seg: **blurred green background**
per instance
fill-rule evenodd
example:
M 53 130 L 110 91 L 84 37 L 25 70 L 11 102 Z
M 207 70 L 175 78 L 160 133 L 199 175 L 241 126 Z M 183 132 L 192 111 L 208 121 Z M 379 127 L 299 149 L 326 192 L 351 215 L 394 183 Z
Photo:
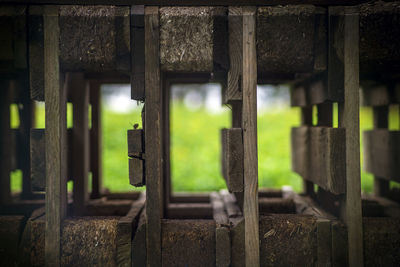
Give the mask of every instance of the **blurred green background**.
M 189 192 L 212 191 L 225 188 L 225 183 L 221 175 L 220 152 L 220 128 L 230 127 L 231 113 L 229 107 L 220 107 L 220 98 L 215 93 L 210 95 L 201 94 L 191 99 L 183 91 L 188 85 L 179 87 L 172 95 L 171 106 L 171 167 L 173 190 Z M 291 185 L 295 191 L 302 191 L 302 180 L 299 175 L 291 171 L 290 146 L 290 128 L 300 124 L 300 108 L 290 108 L 287 88 L 280 88 L 279 95 L 274 95 L 277 89 L 269 88 L 269 94 L 265 95 L 261 93 L 262 99 L 270 99 L 267 104 L 259 105 L 258 114 L 258 161 L 259 187 L 280 188 L 284 185 Z M 113 192 L 139 190 L 129 185 L 128 170 L 127 143 L 126 131 L 133 128 L 134 123 L 139 123 L 141 128 L 141 113 L 142 105 L 130 100 L 129 90 L 117 87 L 122 93 L 115 95 L 116 88 L 103 90 L 103 111 L 102 115 L 103 125 L 103 186 Z M 370 108 L 360 108 L 360 130 L 372 129 L 372 112 Z M 372 189 L 373 179 L 371 175 L 362 171 L 362 190 L 369 193 Z M 398 109 L 392 107 L 389 125 L 390 129 L 399 129 L 399 114 Z M 12 191 L 21 191 L 21 173 L 17 171 L 12 173 L 11 177 Z M 37 108 L 37 128 L 44 127 L 44 104 L 39 104 Z M 13 128 L 18 126 L 17 107 L 11 106 Z M 68 126 L 72 126 L 72 106 L 68 104 Z M 188 91 L 199 89 L 190 86 Z M 219 107 L 211 110 L 210 105 Z

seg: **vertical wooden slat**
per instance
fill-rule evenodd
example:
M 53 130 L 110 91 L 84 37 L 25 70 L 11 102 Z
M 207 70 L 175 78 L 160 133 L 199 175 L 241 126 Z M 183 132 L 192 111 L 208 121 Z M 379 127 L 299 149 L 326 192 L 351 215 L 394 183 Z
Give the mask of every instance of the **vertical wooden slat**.
M 170 102 L 171 86 L 171 82 L 167 79 L 163 79 L 162 83 L 163 99 L 163 135 L 164 141 L 163 145 L 164 147 L 163 151 L 164 155 L 164 167 L 163 165 L 164 171 L 164 214 L 166 214 L 168 210 L 168 205 L 170 202 L 172 191 L 171 175 L 170 168 Z
M 301 125 L 308 126 L 312 126 L 312 106 L 308 106 L 304 107 L 301 107 Z M 305 179 L 303 179 L 303 191 L 308 195 L 312 197 L 315 195 L 314 187 L 314 183 Z
M 72 145 L 73 153 L 71 165 L 72 167 L 72 176 L 74 181 L 73 194 L 73 200 L 74 213 L 77 215 L 84 215 L 85 205 L 88 200 L 88 183 L 89 161 L 89 133 L 88 122 L 89 100 L 89 90 L 83 73 L 66 73 L 66 81 L 68 89 L 71 93 L 73 106 L 73 120 L 72 137 L 73 143 Z
M 146 164 L 145 168 L 147 185 L 146 191 L 146 201 L 147 227 L 146 231 L 147 245 L 147 266 L 161 266 L 161 220 L 163 217 L 163 196 L 162 148 L 162 103 L 161 84 L 159 54 L 159 9 L 155 6 L 145 8 L 145 97 L 146 101 L 145 106 L 145 137 L 146 159 Z
M 235 7 L 231 6 L 229 9 L 228 21 L 229 35 L 229 55 L 230 65 L 229 69 L 226 89 L 223 95 L 223 103 L 227 103 L 234 100 L 242 100 L 242 90 L 241 86 L 242 72 L 242 38 L 243 34 L 242 19 L 242 9 L 239 7 Z
M 318 119 L 317 121 L 317 125 L 320 126 L 332 127 L 333 123 L 333 116 L 332 103 L 328 102 L 326 103 L 318 104 L 317 107 L 317 115 Z
M 11 153 L 10 155 L 11 149 L 9 145 L 11 141 L 10 116 L 10 87 L 9 89 L 10 83 L 8 80 L 0 80 L 0 143 L 1 147 L 0 156 L 0 204 L 5 204 L 9 203 L 11 199 L 10 177 Z
M 92 126 L 90 132 L 90 169 L 92 173 L 92 187 L 91 198 L 98 198 L 101 196 L 102 186 L 102 134 L 101 127 L 102 129 L 101 112 L 101 92 L 100 83 L 93 81 L 92 80 L 89 84 L 91 110 L 92 114 L 91 113 Z
M 374 107 L 373 108 L 373 122 L 374 128 L 388 128 L 389 107 L 387 106 L 376 106 Z M 389 181 L 381 178 L 382 177 L 375 176 L 374 179 L 374 195 L 384 197 L 388 195 L 390 187 L 389 186 Z
M 145 85 L 144 77 L 145 67 L 145 57 L 144 53 L 145 49 L 144 18 L 144 6 L 142 5 L 131 6 L 131 46 L 132 64 L 131 87 L 131 98 L 137 100 L 143 101 L 145 98 L 145 91 L 144 93 Z
M 45 262 L 46 266 L 60 266 L 60 252 L 61 226 L 63 218 L 66 216 L 67 193 L 66 182 L 66 164 L 67 160 L 66 149 L 66 96 L 64 88 L 60 84 L 59 61 L 59 35 L 58 12 L 58 6 L 45 6 L 44 27 L 44 51 L 45 95 L 46 103 L 45 107 L 46 139 L 46 212 L 45 239 Z
M 257 82 L 256 40 L 255 36 L 256 32 L 256 25 L 255 21 L 256 7 L 243 7 L 243 73 L 242 86 L 243 90 L 242 123 L 243 133 L 244 155 L 244 199 L 243 210 L 245 222 L 245 260 L 246 266 L 259 266 L 259 224 L 258 201 L 258 174 L 257 151 L 257 94 L 256 90 Z
M 345 7 L 343 18 L 343 44 L 344 86 L 344 102 L 339 104 L 339 127 L 344 127 L 346 130 L 346 193 L 342 205 L 341 215 L 345 222 L 348 230 L 348 242 L 349 266 L 363 266 L 363 235 L 361 201 L 360 154 L 359 131 L 359 17 L 357 8 L 353 7 Z M 339 70 L 330 70 L 333 72 L 339 72 Z
M 21 197 L 27 199 L 32 195 L 31 185 L 30 162 L 30 129 L 34 127 L 35 121 L 35 113 L 34 102 L 30 99 L 29 83 L 28 79 L 22 79 L 22 81 L 16 81 L 19 85 L 21 90 L 19 91 L 21 102 L 18 106 L 20 122 L 19 130 L 18 151 L 18 159 L 20 168 L 21 168 L 23 177 L 22 182 L 22 193 Z

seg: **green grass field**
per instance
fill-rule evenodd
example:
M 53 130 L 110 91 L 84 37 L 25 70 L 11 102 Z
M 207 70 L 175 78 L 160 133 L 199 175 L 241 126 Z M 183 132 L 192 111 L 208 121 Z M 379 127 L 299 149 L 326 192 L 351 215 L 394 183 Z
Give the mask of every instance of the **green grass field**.
M 183 104 L 178 103 L 173 105 L 171 117 L 171 166 L 173 186 L 175 191 L 207 191 L 218 190 L 225 187 L 220 170 L 220 129 L 230 125 L 230 112 L 228 108 L 222 113 L 215 114 L 209 113 L 204 109 L 193 111 L 186 108 Z M 283 185 L 290 185 L 297 191 L 301 191 L 301 177 L 291 171 L 290 154 L 290 127 L 299 125 L 299 110 L 295 108 L 276 109 L 272 112 L 260 113 L 258 119 L 258 135 L 259 183 L 260 187 L 279 188 Z M 106 109 L 103 113 L 103 185 L 113 191 L 123 191 L 138 190 L 129 185 L 128 176 L 128 166 L 126 130 L 133 128 L 133 124 L 140 122 L 140 108 L 128 114 L 116 113 Z M 372 127 L 372 110 L 362 108 L 360 119 L 361 129 L 368 129 Z M 362 171 L 362 190 L 368 192 L 372 190 L 372 176 Z M 21 187 L 21 173 L 17 171 L 11 175 L 13 191 L 19 191 Z M 39 106 L 37 113 L 37 128 L 44 127 L 44 106 Z M 391 117 L 390 124 L 392 129 L 398 127 L 398 111 L 396 115 Z M 18 125 L 17 119 L 12 119 L 14 127 Z M 72 125 L 70 116 L 68 116 L 68 125 Z M 15 118 L 16 109 L 12 112 Z

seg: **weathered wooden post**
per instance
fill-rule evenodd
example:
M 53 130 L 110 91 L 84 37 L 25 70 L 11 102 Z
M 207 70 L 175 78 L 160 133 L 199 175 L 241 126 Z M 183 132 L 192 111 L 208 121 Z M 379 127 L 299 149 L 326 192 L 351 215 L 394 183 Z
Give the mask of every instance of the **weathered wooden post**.
M 45 240 L 45 259 L 46 266 L 60 266 L 61 260 L 61 228 L 63 219 L 66 217 L 67 209 L 66 164 L 66 92 L 62 84 L 59 67 L 59 27 L 58 22 L 59 10 L 59 6 L 44 6 L 44 71 L 45 75 L 44 82 L 44 88 L 46 105 L 45 109 L 46 123 L 46 213 Z

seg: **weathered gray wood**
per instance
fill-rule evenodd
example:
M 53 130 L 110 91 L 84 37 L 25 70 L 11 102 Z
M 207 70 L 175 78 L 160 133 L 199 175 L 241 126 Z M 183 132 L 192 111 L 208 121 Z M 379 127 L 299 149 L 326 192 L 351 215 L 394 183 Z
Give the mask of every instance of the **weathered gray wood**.
M 215 234 L 216 244 L 215 243 L 216 249 L 216 266 L 230 266 L 231 256 L 231 252 L 229 224 L 228 217 L 225 211 L 224 207 L 224 203 L 221 196 L 215 192 L 210 193 L 210 198 L 213 210 L 213 217 L 216 224 Z
M 223 95 L 223 103 L 228 103 L 233 100 L 242 100 L 242 90 L 241 86 L 242 72 L 242 40 L 243 36 L 242 17 L 242 9 L 239 7 L 235 7 L 231 6 L 229 9 L 228 23 L 229 39 L 229 54 L 230 66 L 228 74 L 227 86 L 225 91 Z
M 291 5 L 287 6 L 259 7 L 257 11 L 257 64 L 259 73 L 295 73 L 314 72 L 316 66 L 318 71 L 325 70 L 326 65 L 314 65 L 315 53 L 314 47 L 324 46 L 326 41 L 326 31 L 320 31 L 318 25 L 324 22 L 323 16 L 325 12 L 324 8 L 308 5 Z
M 242 217 L 242 213 L 236 201 L 236 199 L 234 195 L 229 193 L 227 190 L 222 190 L 221 189 L 220 194 L 224 203 L 225 208 L 229 218 L 231 218 Z
M 318 104 L 317 107 L 317 125 L 320 126 L 332 127 L 333 125 L 333 107 L 332 103 L 328 102 L 326 103 Z
M 131 98 L 137 100 L 143 101 L 145 97 L 145 80 L 145 55 L 144 57 L 145 49 L 145 45 L 144 41 L 145 37 L 144 30 L 144 6 L 142 5 L 131 6 L 131 48 L 132 64 L 131 68 L 132 72 L 131 77 Z
M 160 47 L 161 65 L 163 71 L 210 72 L 213 70 L 213 22 L 212 11 L 215 7 L 162 7 L 160 10 Z
M 160 44 L 159 39 L 160 35 L 159 26 L 159 11 L 158 7 L 150 7 L 145 7 L 145 97 L 146 101 L 145 108 L 145 144 L 147 155 L 146 165 L 147 197 L 146 205 L 147 221 L 146 235 L 147 241 L 147 266 L 161 266 L 161 219 L 164 217 L 163 212 L 163 171 L 162 164 L 163 160 L 162 149 L 162 99 L 160 71 Z
M 59 33 L 58 6 L 44 6 L 44 71 L 45 75 L 44 82 L 44 86 L 46 103 L 45 107 L 46 129 L 46 213 L 45 240 L 45 262 L 46 266 L 60 266 L 61 260 L 61 230 L 62 220 L 66 217 L 67 199 L 66 163 L 67 159 L 66 150 L 66 92 L 61 84 L 59 68 Z
M 11 141 L 10 116 L 10 95 L 9 80 L 0 80 L 0 119 L 0 143 L 1 147 L 0 156 L 1 157 L 0 164 L 0 204 L 8 204 L 11 200 L 10 176 L 11 166 L 11 150 L 8 146 Z
M 102 103 L 101 98 L 101 92 L 100 83 L 93 81 L 89 81 L 89 99 L 91 106 L 91 119 L 90 140 L 90 170 L 92 174 L 92 187 L 91 198 L 98 198 L 101 196 L 102 186 L 102 132 L 101 107 Z
M 144 166 L 144 162 L 142 159 L 136 158 L 129 158 L 129 178 L 130 184 L 136 187 L 140 187 L 146 184 L 145 181 L 145 177 L 144 170 L 145 172 Z
M 74 200 L 73 204 L 74 210 L 74 214 L 79 215 L 83 215 L 85 209 L 85 205 L 89 198 L 88 187 L 89 161 L 89 124 L 88 120 L 89 104 L 89 90 L 87 82 L 84 78 L 83 73 L 66 73 L 66 86 L 71 95 L 73 106 L 73 111 L 72 146 L 72 160 L 71 164 L 72 168 L 72 176 L 74 181 L 73 196 Z
M 331 221 L 326 219 L 318 219 L 317 222 L 317 254 L 318 266 L 331 266 L 331 256 L 332 250 L 331 245 L 332 247 L 331 235 L 332 237 L 331 230 Z
M 344 8 L 338 8 L 337 10 L 329 8 L 330 17 L 335 17 L 339 14 L 337 18 L 339 23 L 343 27 L 330 28 L 330 31 L 337 31 L 339 39 L 338 47 L 343 47 L 343 76 L 334 81 L 330 80 L 330 86 L 338 90 L 344 87 L 344 103 L 339 103 L 339 127 L 345 128 L 345 146 L 346 170 L 345 174 L 346 180 L 346 193 L 341 208 L 341 217 L 345 221 L 348 231 L 348 242 L 349 266 L 363 266 L 363 240 L 361 198 L 360 156 L 359 123 L 359 18 L 358 7 L 346 7 Z M 330 70 L 329 75 L 340 73 L 341 66 L 334 67 L 334 65 L 329 64 Z M 342 79 L 345 83 L 336 83 Z M 332 79 L 336 76 L 329 76 Z
M 374 128 L 388 128 L 389 111 L 389 107 L 387 106 L 376 106 L 378 107 L 373 107 L 373 120 Z M 383 179 L 378 176 L 374 176 L 374 185 L 373 189 L 376 196 L 383 196 L 381 197 L 387 196 L 390 190 L 390 188 L 389 181 Z
M 29 29 L 28 33 L 29 41 L 29 75 L 31 98 L 38 101 L 44 101 L 44 42 L 43 19 L 43 6 L 29 6 L 28 13 L 28 25 Z
M 301 125 L 306 126 L 312 126 L 313 124 L 312 119 L 313 121 L 312 106 L 308 106 L 306 107 L 301 107 Z M 303 179 L 303 192 L 312 197 L 315 195 L 314 187 L 314 183 L 310 181 Z
M 392 180 L 400 182 L 400 131 L 390 131 L 386 129 L 375 129 L 368 131 L 364 131 L 363 135 L 364 145 L 364 166 L 365 170 L 381 178 L 381 179 Z
M 109 72 L 122 71 L 129 72 L 131 63 L 130 54 L 130 12 L 129 7 L 115 6 L 61 6 L 60 11 L 60 62 L 61 66 L 64 71 L 78 71 Z
M 144 140 L 143 129 L 132 129 L 127 131 L 128 152 L 128 156 L 132 157 L 136 157 L 139 154 L 144 153 Z
M 33 191 L 45 191 L 46 181 L 46 167 L 45 150 L 46 152 L 45 145 L 45 129 L 31 129 L 30 137 L 31 141 L 30 140 L 31 175 L 31 183 Z
M 222 172 L 226 182 L 229 192 L 243 192 L 244 187 L 243 186 L 243 147 L 242 128 L 231 128 L 229 129 L 222 129 L 221 132 L 222 156 Z
M 137 228 L 132 241 L 132 266 L 146 266 L 147 249 L 146 242 L 146 209 L 145 207 L 141 213 Z
M 130 210 L 127 215 L 121 218 L 118 223 L 117 228 L 117 252 L 116 250 L 117 256 L 117 266 L 124 266 L 128 267 L 132 266 L 132 239 L 136 230 L 136 225 L 138 225 L 141 213 L 143 209 L 145 201 L 145 196 L 143 193 L 137 201 L 133 202 Z
M 167 214 L 166 218 L 171 219 L 212 219 L 213 215 L 213 209 L 211 204 L 209 203 L 171 203 L 168 205 Z
M 163 190 L 164 188 L 163 195 L 164 201 L 163 206 L 164 212 L 168 211 L 168 206 L 170 202 L 172 202 L 171 196 L 172 194 L 171 173 L 170 150 L 171 145 L 170 144 L 170 103 L 171 87 L 171 83 L 168 79 L 164 78 L 162 82 L 163 100 L 162 104 L 163 106 L 163 153 L 164 159 L 163 163 L 164 171 L 164 183 Z
M 364 106 L 385 106 L 391 104 L 395 98 L 396 97 L 392 97 L 392 92 L 390 92 L 388 86 L 384 84 L 378 82 L 372 81 L 363 81 L 361 84 L 362 88 L 361 93 L 362 98 L 361 99 L 361 104 Z
M 258 171 L 257 148 L 257 94 L 256 90 L 257 80 L 257 67 L 256 44 L 256 7 L 243 7 L 243 77 L 242 81 L 243 97 L 243 117 L 242 121 L 244 152 L 244 195 L 243 212 L 245 223 L 245 258 L 246 266 L 260 266 L 259 247 L 259 232 L 258 203 Z
M 341 128 L 313 127 L 302 126 L 297 128 L 292 128 L 292 170 L 300 174 L 305 179 L 314 182 L 326 190 L 336 194 L 342 194 L 346 192 L 346 181 L 344 177 L 346 169 L 345 160 L 345 130 Z

